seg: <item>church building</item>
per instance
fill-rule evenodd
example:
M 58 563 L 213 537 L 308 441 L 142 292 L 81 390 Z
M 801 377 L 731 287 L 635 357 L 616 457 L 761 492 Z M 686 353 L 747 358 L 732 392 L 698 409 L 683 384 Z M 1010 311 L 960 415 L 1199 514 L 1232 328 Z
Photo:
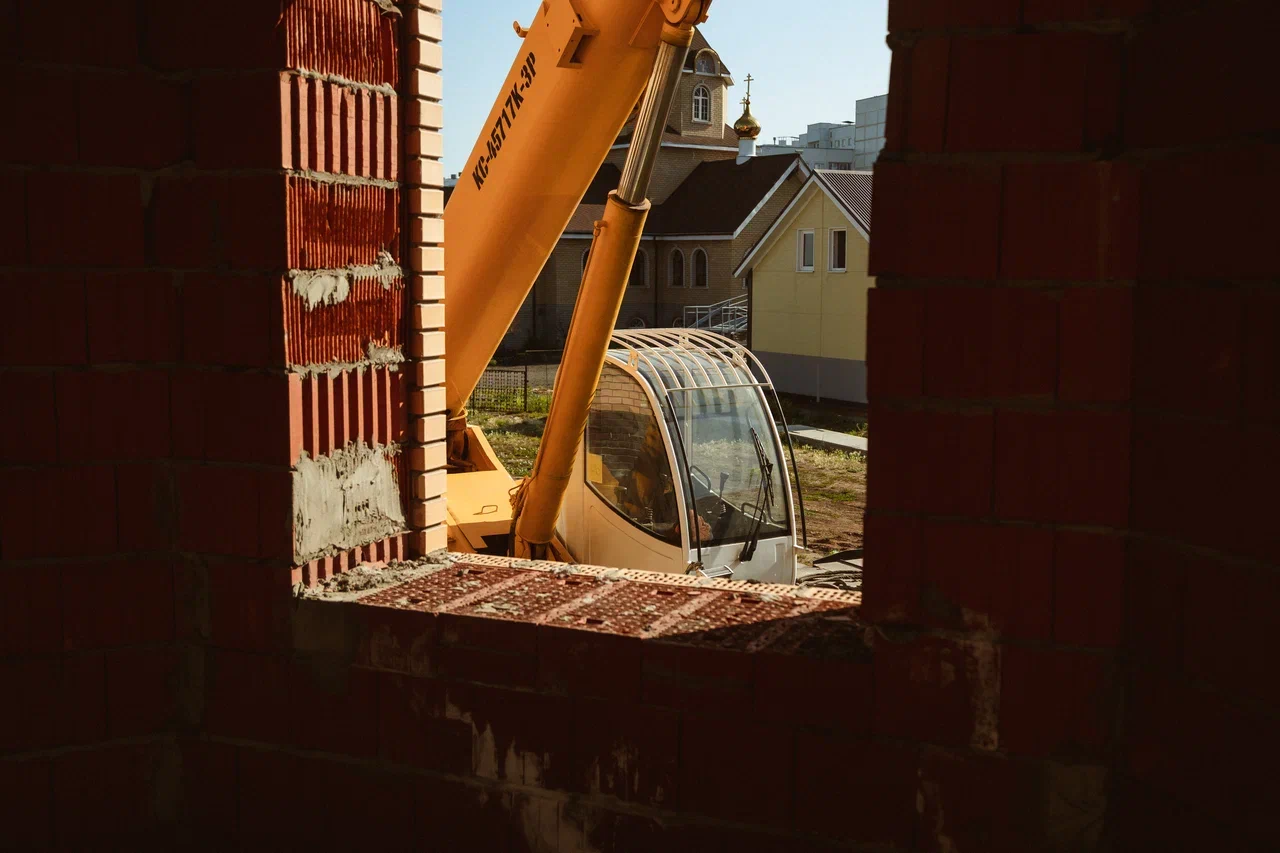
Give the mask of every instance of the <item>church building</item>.
M 756 157 L 754 144 L 762 128 L 750 112 L 750 76 L 742 116 L 730 127 L 725 120 L 733 78 L 715 51 L 697 31 L 668 118 L 649 192 L 652 207 L 630 279 L 617 326 L 627 328 L 683 326 L 687 306 L 707 306 L 745 295 L 748 277 L 734 277 L 738 266 L 808 179 L 811 170 L 799 155 Z M 595 177 L 505 339 L 503 350 L 561 347 L 567 331 L 596 220 L 601 218 L 608 193 L 618 186 L 635 120 L 633 113 Z

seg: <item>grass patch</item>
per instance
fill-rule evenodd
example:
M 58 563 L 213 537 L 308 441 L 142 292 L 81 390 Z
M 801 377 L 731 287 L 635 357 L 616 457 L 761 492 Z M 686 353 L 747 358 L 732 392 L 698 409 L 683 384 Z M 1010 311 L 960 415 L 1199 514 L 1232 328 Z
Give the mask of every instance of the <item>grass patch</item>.
M 865 408 L 854 404 L 833 401 L 817 402 L 809 398 L 787 394 L 780 394 L 779 399 L 788 424 L 793 425 L 802 425 L 820 429 L 825 429 L 845 434 L 863 437 L 867 437 L 868 427 Z

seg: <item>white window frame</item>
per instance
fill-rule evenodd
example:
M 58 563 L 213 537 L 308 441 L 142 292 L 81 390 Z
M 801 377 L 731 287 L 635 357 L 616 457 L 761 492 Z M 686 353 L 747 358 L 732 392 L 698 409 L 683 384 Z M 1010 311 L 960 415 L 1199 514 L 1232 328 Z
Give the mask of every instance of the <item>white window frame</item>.
M 692 119 L 696 123 L 711 123 L 712 103 L 711 91 L 707 86 L 700 84 L 693 90 Z M 705 118 L 699 116 L 699 92 L 705 93 Z
M 811 273 L 815 271 L 816 259 L 816 235 L 814 229 L 797 229 L 797 247 L 796 268 L 797 272 L 806 273 Z M 806 267 L 804 264 L 804 239 L 807 234 L 812 240 L 812 257 L 813 263 Z
M 634 275 L 634 267 L 637 263 L 642 265 L 642 273 L 639 284 L 632 284 L 632 275 L 628 276 L 628 287 L 641 288 L 647 288 L 649 285 L 649 279 L 647 267 L 648 263 L 647 255 L 644 249 L 638 249 L 636 255 L 632 272 Z
M 829 230 L 828 272 L 832 272 L 843 273 L 848 271 L 847 267 L 848 257 L 848 229 L 844 228 L 834 228 Z M 837 233 L 844 234 L 845 246 L 845 264 L 842 266 L 836 266 L 835 250 L 836 246 L 836 240 L 835 236 Z
M 709 265 L 709 258 L 705 250 L 699 247 L 695 249 L 692 254 L 693 260 L 693 275 L 691 281 L 691 288 L 708 289 L 710 284 Z M 699 256 L 701 256 L 706 272 L 706 283 L 699 285 L 697 282 L 697 265 Z
M 685 255 L 680 248 L 674 248 L 669 257 L 668 282 L 668 287 L 674 287 L 681 288 L 685 287 L 686 273 Z M 675 257 L 679 256 L 681 263 L 681 273 L 679 282 L 675 282 Z

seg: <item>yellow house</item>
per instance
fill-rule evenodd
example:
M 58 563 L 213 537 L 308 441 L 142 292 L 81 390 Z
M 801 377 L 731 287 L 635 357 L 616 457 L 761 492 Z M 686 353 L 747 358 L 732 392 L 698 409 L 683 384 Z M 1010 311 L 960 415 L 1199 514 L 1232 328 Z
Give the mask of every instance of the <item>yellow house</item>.
M 867 274 L 872 190 L 872 172 L 815 170 L 796 196 L 746 256 L 733 275 L 746 278 L 750 294 L 750 349 L 763 361 L 778 391 L 862 403 L 866 402 L 866 334 L 868 291 L 875 279 Z

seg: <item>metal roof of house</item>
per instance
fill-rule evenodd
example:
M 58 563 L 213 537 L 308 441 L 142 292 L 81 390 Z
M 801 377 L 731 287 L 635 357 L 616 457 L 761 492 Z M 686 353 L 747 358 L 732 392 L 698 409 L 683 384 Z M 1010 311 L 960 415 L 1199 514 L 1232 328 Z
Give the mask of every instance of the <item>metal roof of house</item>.
M 869 171 L 856 171 L 816 169 L 815 173 L 837 199 L 868 233 L 871 231 L 873 184 L 873 173 Z

